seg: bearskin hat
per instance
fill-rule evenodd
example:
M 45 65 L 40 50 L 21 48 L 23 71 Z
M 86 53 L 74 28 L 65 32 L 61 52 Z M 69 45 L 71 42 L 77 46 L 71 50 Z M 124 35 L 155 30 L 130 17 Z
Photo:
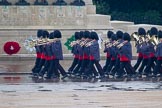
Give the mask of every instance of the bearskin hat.
M 54 37 L 57 38 L 62 38 L 62 34 L 61 34 L 60 30 L 54 30 Z
M 150 29 L 149 31 L 148 29 L 146 34 L 150 34 Z
M 96 32 L 92 31 L 90 34 L 92 39 L 99 40 L 98 34 Z
M 151 36 L 159 34 L 158 33 L 158 31 L 156 27 L 152 27 L 150 30 L 150 34 Z
M 84 38 L 84 32 L 82 31 L 80 31 L 80 38 Z
M 51 32 L 49 35 L 49 39 L 54 39 L 54 32 Z
M 123 40 L 125 40 L 130 41 L 131 39 L 130 35 L 128 33 L 124 33 L 123 36 Z
M 43 37 L 43 31 L 44 30 L 41 29 L 37 30 L 37 36 L 39 39 L 42 35 Z
M 86 38 L 90 38 L 90 32 L 88 31 L 84 31 L 84 37 Z
M 49 32 L 46 30 L 44 30 L 43 33 L 43 38 L 49 38 Z
M 110 39 L 112 34 L 114 33 L 112 31 L 108 31 L 107 34 L 107 38 L 109 38 Z
M 158 33 L 158 38 L 162 38 L 162 32 L 161 29 Z
M 80 39 L 80 33 L 79 32 L 75 32 L 74 37 L 75 37 L 75 41 L 76 40 Z
M 146 32 L 144 28 L 140 27 L 138 30 L 138 35 L 146 35 Z
M 111 36 L 111 39 L 112 41 L 117 40 L 117 35 L 113 33 Z
M 122 39 L 123 37 L 123 32 L 121 31 L 117 31 L 116 34 L 118 39 Z

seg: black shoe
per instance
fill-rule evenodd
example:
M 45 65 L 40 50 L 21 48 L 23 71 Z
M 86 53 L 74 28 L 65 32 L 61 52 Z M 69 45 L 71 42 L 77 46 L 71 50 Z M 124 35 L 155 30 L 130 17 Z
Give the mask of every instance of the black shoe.
M 111 77 L 112 76 L 116 76 L 115 75 L 116 72 L 110 72 Z
M 93 75 L 93 78 L 98 79 L 100 78 L 99 75 L 95 75 L 94 77 Z
M 39 78 L 43 78 L 44 76 L 44 74 L 40 73 L 38 75 Z
M 82 76 L 80 73 L 77 73 L 73 75 L 78 76 L 80 76 L 78 77 Z
M 114 77 L 117 78 L 123 78 L 123 74 L 119 74 L 119 73 Z M 127 74 L 124 74 L 124 77 L 127 77 Z
M 37 73 L 32 73 L 32 77 L 37 78 L 38 78 L 39 74 Z
M 52 77 L 50 76 L 47 76 L 43 78 L 47 79 L 52 79 Z
M 130 78 L 131 77 L 132 78 L 136 78 L 137 76 L 137 74 L 131 74 Z
M 110 75 L 111 72 L 110 71 L 106 71 L 105 73 L 106 75 Z
M 142 78 L 142 73 L 141 72 L 137 72 L 137 76 L 140 78 Z
M 149 74 L 145 72 L 141 75 L 146 75 L 147 76 Z
M 149 77 L 152 77 L 152 74 L 150 73 L 145 76 Z
M 157 77 L 162 77 L 162 74 L 157 74 Z
M 130 74 L 125 73 L 125 74 L 122 75 L 121 73 L 121 75 L 124 77 L 130 77 L 132 75 Z
M 152 75 L 153 79 L 154 78 L 158 76 L 155 74 Z
M 87 79 L 90 78 L 90 75 L 83 75 L 82 77 L 83 79 Z
M 59 79 L 61 77 L 57 75 L 52 75 L 52 78 L 55 79 Z
M 98 78 L 101 79 L 105 79 L 106 78 L 105 75 L 102 75 Z
M 73 71 L 68 70 L 67 74 L 71 75 L 73 72 Z
M 66 75 L 63 75 L 61 79 L 63 80 L 68 77 L 67 73 Z

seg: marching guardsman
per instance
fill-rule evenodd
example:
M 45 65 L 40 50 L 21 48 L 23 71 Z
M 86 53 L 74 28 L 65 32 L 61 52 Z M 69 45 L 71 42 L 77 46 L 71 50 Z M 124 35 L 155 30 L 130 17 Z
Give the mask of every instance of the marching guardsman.
M 145 30 L 144 28 L 140 28 L 139 27 L 138 32 L 137 34 L 132 34 L 136 36 L 134 37 L 139 39 L 135 40 L 136 42 L 136 47 L 138 55 L 137 61 L 135 65 L 134 66 L 135 72 L 137 70 L 141 63 L 143 59 L 143 55 L 141 47 L 142 43 L 143 44 L 144 41 L 143 38 L 144 40 L 143 36 L 144 36 L 146 31 Z
M 74 34 L 75 38 L 75 41 L 71 43 L 72 49 L 71 53 L 75 56 L 74 57 L 72 64 L 68 70 L 68 73 L 71 74 L 72 74 L 75 67 L 77 66 L 79 59 L 78 45 L 79 44 L 81 40 L 80 36 L 80 32 L 75 32 L 75 36 Z
M 38 45 L 35 46 L 39 46 L 40 50 L 41 50 L 41 60 L 40 60 L 40 63 L 38 64 L 38 67 L 35 69 L 36 74 L 35 75 L 37 77 L 39 76 L 39 73 L 45 64 L 45 61 L 46 61 L 46 49 L 45 49 L 45 44 L 42 45 L 39 45 L 39 42 L 38 42 Z M 42 31 L 42 36 L 43 38 L 40 38 L 41 41 L 47 38 L 46 35 L 44 34 L 44 30 Z M 39 40 L 38 40 L 39 41 Z
M 159 31 L 158 34 L 159 42 L 157 46 L 155 54 L 157 58 L 156 64 L 157 63 L 154 69 L 154 72 L 153 72 L 155 76 L 160 76 L 161 78 L 162 74 L 161 70 L 162 66 L 162 31 Z
M 146 32 L 145 29 L 141 29 L 141 34 L 139 34 L 142 41 L 139 47 L 140 47 L 141 52 L 143 56 L 142 64 L 141 65 L 139 69 L 138 68 L 138 73 L 139 77 L 141 77 L 143 73 L 143 71 L 146 67 L 149 59 L 149 52 L 148 54 L 149 49 L 148 45 L 145 40 L 146 36 Z
M 85 74 L 85 77 L 89 78 L 93 78 L 91 77 L 95 78 L 99 78 L 100 77 L 94 65 L 90 68 L 92 69 L 91 72 L 86 72 L 89 71 L 89 65 L 87 65 L 88 64 L 90 63 L 90 56 L 91 58 L 90 50 L 90 46 L 94 43 L 92 42 L 96 41 L 93 35 L 92 36 L 90 32 L 89 41 L 90 42 L 87 42 L 85 46 L 86 48 L 86 52 L 88 55 L 88 60 L 87 64 L 86 64 L 86 69 L 83 75 L 83 79 Z M 93 73 L 91 75 L 88 73 Z
M 127 75 L 133 77 L 134 74 L 135 76 L 135 72 L 134 69 L 131 65 L 132 55 L 132 47 L 130 42 L 131 38 L 129 34 L 128 33 L 124 33 L 123 36 L 123 40 L 125 40 L 116 47 L 119 49 L 120 55 L 120 68 L 118 72 L 116 77 L 118 78 L 122 78 L 126 70 Z
M 62 60 L 63 60 L 63 56 L 62 47 L 61 40 L 57 40 L 57 41 L 52 43 L 52 53 L 56 56 L 55 63 L 55 68 L 58 69 L 62 76 L 62 79 L 66 78 L 67 76 L 68 78 L 67 74 L 64 69 L 60 64 L 59 61 Z M 58 38 L 58 39 L 62 38 L 62 35 L 60 31 L 58 30 L 54 30 L 54 38 Z
M 92 41 L 90 38 L 90 32 L 88 31 L 84 31 L 84 36 L 86 43 L 85 41 L 84 45 L 82 45 L 83 54 L 83 58 L 80 69 L 79 70 L 79 74 L 81 75 L 85 75 L 85 70 L 89 67 L 87 65 L 89 62 L 89 47 L 86 45 L 91 41 Z
M 48 52 L 50 50 L 49 54 L 50 56 L 49 63 L 49 67 L 47 73 L 47 77 L 45 78 L 49 79 L 56 78 L 60 78 L 60 75 L 57 68 L 56 67 L 55 63 L 56 57 L 52 50 L 52 48 L 54 44 L 57 40 L 58 39 L 54 38 L 54 32 L 51 32 L 49 36 L 49 39 L 54 40 L 52 42 L 48 43 L 49 45 L 48 50 L 49 48 Z
M 115 65 L 117 56 L 117 52 L 116 47 L 115 45 L 117 41 L 117 37 L 116 34 L 112 34 L 111 36 L 111 40 L 112 42 L 106 46 L 109 48 L 111 57 L 110 63 L 107 68 L 106 70 L 106 74 L 109 75 L 112 69 Z
M 45 56 L 46 54 L 45 58 L 45 62 L 44 66 L 39 73 L 39 75 L 42 79 L 43 78 L 45 73 L 48 73 L 51 61 L 53 56 L 51 48 L 51 44 L 52 43 L 48 42 L 44 45 L 45 47 Z M 49 40 L 51 36 L 51 32 L 49 35 L 48 31 L 44 31 L 44 36 L 45 34 L 48 40 L 49 37 Z M 47 75 L 46 79 L 52 79 L 50 78 L 52 77 Z
M 118 72 L 120 65 L 120 53 L 118 48 L 116 48 L 116 52 L 117 54 L 116 59 L 115 63 L 116 62 L 114 67 L 110 73 L 110 75 L 114 76 L 117 72 L 118 74 Z M 122 31 L 118 31 L 116 33 L 117 37 L 117 41 L 118 43 L 114 46 L 116 46 L 123 42 L 123 32 Z
M 96 32 L 91 32 L 91 34 L 90 34 L 93 40 L 92 44 L 90 46 L 90 61 L 88 67 L 89 67 L 87 71 L 86 72 L 86 76 L 87 74 L 89 78 L 90 77 L 94 74 L 92 73 L 94 68 L 95 67 L 93 67 L 95 63 L 95 65 L 99 73 L 101 79 L 102 78 L 104 77 L 104 73 L 102 68 L 100 64 L 99 65 L 100 58 L 100 54 L 98 40 L 99 40 L 98 36 Z
M 80 76 L 79 71 L 80 68 L 83 60 L 83 50 L 82 46 L 86 43 L 86 38 L 85 40 L 84 32 L 82 31 L 80 31 L 80 36 L 81 40 L 77 47 L 79 55 L 78 65 L 77 65 L 73 71 L 74 75 L 76 75 Z
M 157 42 L 157 38 L 158 32 L 157 28 L 153 27 L 152 27 L 150 31 L 150 34 L 148 35 L 146 35 L 146 43 L 148 47 L 148 52 L 149 56 L 147 65 L 144 71 L 144 75 L 148 76 L 152 76 L 152 73 L 151 68 L 154 70 L 156 58 L 155 55 L 155 48 L 154 47 L 159 43 L 155 43 Z
M 111 35 L 114 33 L 112 31 L 108 31 L 107 33 L 107 37 L 108 39 L 104 42 L 105 50 L 104 48 L 104 53 L 106 53 L 106 62 L 104 66 L 103 67 L 103 71 L 106 72 L 106 70 L 109 65 L 111 60 L 110 49 L 110 48 L 106 46 L 111 43 Z
M 36 58 L 35 65 L 32 70 L 33 76 L 37 76 L 39 72 L 39 68 L 43 67 L 39 64 L 41 64 L 43 65 L 44 64 L 40 61 L 42 61 L 41 54 L 42 56 L 42 46 L 35 45 L 37 46 L 35 46 L 36 52 Z M 42 39 L 43 37 L 43 30 L 38 30 L 37 33 L 37 37 L 38 39 Z M 44 60 L 43 59 L 43 61 L 44 61 Z

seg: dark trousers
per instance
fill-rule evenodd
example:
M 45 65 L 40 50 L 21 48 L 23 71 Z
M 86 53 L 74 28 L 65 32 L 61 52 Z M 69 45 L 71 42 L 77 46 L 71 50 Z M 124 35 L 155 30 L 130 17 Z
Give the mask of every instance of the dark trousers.
M 39 75 L 44 76 L 44 74 L 48 71 L 50 64 L 50 60 L 46 60 L 44 66 L 39 73 Z
M 106 60 L 105 66 L 103 66 L 103 71 L 106 72 L 106 70 L 110 63 L 111 59 L 111 57 L 107 57 Z
M 84 60 L 83 59 L 79 70 L 79 74 L 86 74 L 85 71 L 88 67 L 87 63 L 88 64 L 89 64 L 89 60 L 87 59 Z
M 110 73 L 113 67 L 114 65 L 115 67 L 116 60 L 111 60 L 109 65 L 106 70 L 106 73 Z
M 125 70 L 127 74 L 130 75 L 135 74 L 134 68 L 132 66 L 130 61 L 120 61 L 120 66 L 119 70 L 121 70 L 117 72 L 119 72 L 118 75 L 121 76 L 125 73 Z
M 143 59 L 142 57 L 138 57 L 136 64 L 134 66 L 135 72 L 137 70 L 141 63 Z
M 47 77 L 51 78 L 52 76 L 55 77 L 60 77 L 60 75 L 57 68 L 55 62 L 55 60 L 56 59 L 50 61 L 50 63 L 49 68 L 47 73 Z
M 139 69 L 138 72 L 139 70 L 139 74 L 142 74 L 144 69 L 145 68 L 147 64 L 149 59 L 143 59 L 142 64 Z
M 46 60 L 45 59 L 41 59 L 39 63 L 37 68 L 35 68 L 35 73 L 37 73 L 38 74 L 41 70 L 44 65 Z
M 155 63 L 154 62 L 156 61 L 156 57 L 151 57 L 153 58 L 149 58 L 147 65 L 144 71 L 146 73 L 144 74 L 148 74 L 146 75 L 153 73 L 151 71 L 151 67 L 154 71 Z
M 100 64 L 99 65 L 99 61 L 95 60 L 90 60 L 88 67 L 87 75 L 93 75 L 97 76 L 98 74 L 96 72 L 94 65 L 95 65 L 97 69 L 99 74 L 101 75 L 99 76 L 103 76 L 104 74 L 103 70 Z
M 119 57 L 116 61 L 115 65 L 111 72 L 112 75 L 115 75 L 116 72 L 117 74 L 120 67 L 120 59 Z
M 74 75 L 75 74 L 79 73 L 79 70 L 81 66 L 82 62 L 82 60 L 78 60 L 78 64 L 73 71 Z
M 157 60 L 156 63 L 156 65 L 154 69 L 154 75 L 156 75 L 160 73 L 161 74 L 162 74 L 161 70 L 162 60 Z
M 64 75 L 65 77 L 66 73 L 64 69 L 60 64 L 58 59 L 56 59 L 55 62 L 56 70 L 57 68 L 63 77 Z
M 74 58 L 72 64 L 68 70 L 70 72 L 72 72 L 77 65 L 78 63 L 78 58 Z
M 104 72 L 100 64 L 99 65 L 99 61 L 95 60 L 94 61 L 94 62 L 99 74 L 101 75 L 99 76 L 104 76 Z
M 35 65 L 32 70 L 32 73 L 36 73 L 36 69 L 37 69 L 41 60 L 41 58 L 36 58 Z

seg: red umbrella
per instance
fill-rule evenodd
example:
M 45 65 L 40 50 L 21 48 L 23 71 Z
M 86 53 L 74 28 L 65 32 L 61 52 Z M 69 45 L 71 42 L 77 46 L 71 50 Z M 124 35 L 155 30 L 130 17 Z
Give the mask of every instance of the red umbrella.
M 12 41 L 8 41 L 10 42 L 6 42 L 4 46 L 5 47 L 3 47 L 5 52 L 10 55 L 18 53 L 18 51 L 19 51 L 21 47 L 20 47 L 19 43 Z

